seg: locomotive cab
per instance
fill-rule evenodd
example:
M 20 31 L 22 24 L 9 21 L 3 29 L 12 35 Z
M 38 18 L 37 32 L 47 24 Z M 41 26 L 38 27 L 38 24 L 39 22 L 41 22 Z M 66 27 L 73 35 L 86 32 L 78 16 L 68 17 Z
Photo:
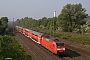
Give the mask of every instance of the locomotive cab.
M 54 41 L 54 47 L 53 45 L 55 54 L 58 54 L 66 52 L 65 51 L 65 44 L 59 40 L 57 39 L 52 40 Z
M 57 51 L 57 53 L 64 53 L 65 51 L 65 44 L 63 43 L 56 43 Z

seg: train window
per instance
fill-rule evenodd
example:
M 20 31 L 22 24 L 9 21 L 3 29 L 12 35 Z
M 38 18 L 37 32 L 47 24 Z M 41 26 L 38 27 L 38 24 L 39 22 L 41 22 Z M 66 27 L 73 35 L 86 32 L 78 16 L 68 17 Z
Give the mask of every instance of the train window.
M 56 43 L 57 46 L 64 46 L 64 43 Z

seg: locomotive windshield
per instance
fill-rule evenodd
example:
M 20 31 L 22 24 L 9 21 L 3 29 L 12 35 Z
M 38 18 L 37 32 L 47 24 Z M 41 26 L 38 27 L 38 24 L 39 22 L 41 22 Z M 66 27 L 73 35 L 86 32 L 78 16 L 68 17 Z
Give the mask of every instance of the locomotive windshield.
M 63 44 L 65 43 L 56 43 L 57 47 L 60 46 L 60 47 L 65 45 Z

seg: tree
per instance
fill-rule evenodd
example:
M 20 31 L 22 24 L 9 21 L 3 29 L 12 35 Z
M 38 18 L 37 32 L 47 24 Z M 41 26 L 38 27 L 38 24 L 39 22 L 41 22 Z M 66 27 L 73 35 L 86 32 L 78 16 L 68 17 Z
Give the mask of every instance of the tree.
M 80 26 L 86 23 L 87 22 L 83 19 L 88 17 L 88 14 L 84 13 L 86 12 L 85 8 L 82 8 L 82 6 L 79 2 L 79 4 L 68 4 L 65 6 L 63 8 L 60 15 L 58 17 L 59 24 L 63 31 L 69 32 L 73 32 L 74 30 L 79 29 L 82 27 Z
M 6 33 L 5 32 L 8 25 L 8 18 L 6 17 L 1 17 L 0 22 L 0 34 Z

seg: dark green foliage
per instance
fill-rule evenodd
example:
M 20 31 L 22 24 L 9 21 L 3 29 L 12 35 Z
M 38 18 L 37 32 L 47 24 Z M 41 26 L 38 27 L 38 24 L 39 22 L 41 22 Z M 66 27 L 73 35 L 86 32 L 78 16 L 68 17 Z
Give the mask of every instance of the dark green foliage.
M 6 37 L 0 37 L 0 45 L 1 43 L 0 49 L 1 47 L 0 52 L 0 60 L 5 60 L 5 58 L 12 58 L 12 60 L 31 60 L 31 56 L 30 56 L 26 53 L 22 47 L 17 41 L 15 38 L 16 37 L 12 37 L 8 36 Z
M 86 23 L 87 22 L 83 19 L 88 17 L 88 14 L 84 13 L 86 12 L 85 8 L 82 8 L 82 6 L 79 2 L 79 4 L 68 4 L 65 6 L 63 8 L 60 15 L 58 17 L 59 22 L 61 28 L 62 26 L 63 31 L 70 32 L 76 31 L 74 30 L 76 29 L 80 29 L 82 27 L 80 26 Z
M 5 32 L 8 25 L 8 18 L 6 17 L 1 17 L 0 22 L 0 35 L 3 35 Z

